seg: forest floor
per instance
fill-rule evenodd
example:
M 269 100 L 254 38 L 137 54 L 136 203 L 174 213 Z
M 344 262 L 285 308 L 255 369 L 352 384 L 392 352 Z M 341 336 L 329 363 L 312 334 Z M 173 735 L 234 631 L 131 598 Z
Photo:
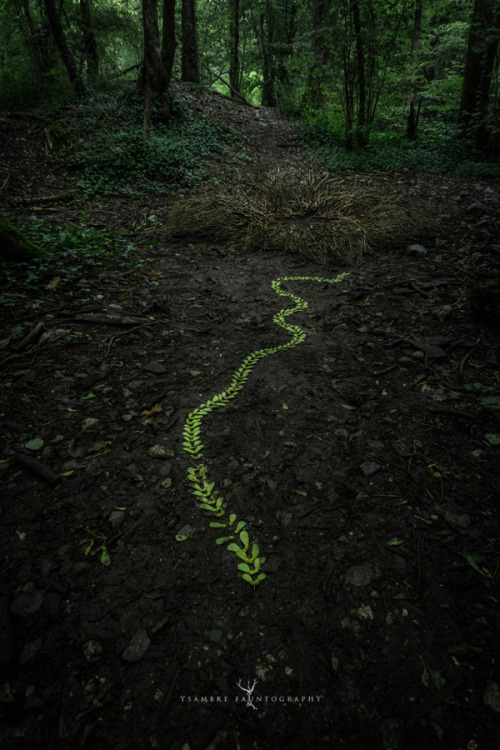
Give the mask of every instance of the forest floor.
M 436 235 L 420 246 L 366 254 L 356 265 L 325 269 L 294 254 L 242 250 L 190 237 L 167 239 L 162 226 L 177 196 L 45 199 L 74 188 L 78 177 L 57 165 L 39 123 L 25 114 L 0 117 L 2 197 L 16 216 L 122 232 L 135 243 L 137 266 L 96 268 L 66 283 L 50 282 L 30 301 L 2 310 L 0 319 L 2 430 L 0 528 L 0 748 L 62 750 L 303 750 L 306 746 L 334 750 L 491 750 L 500 747 L 500 511 L 498 501 L 499 370 L 498 303 L 470 291 L 499 273 L 500 190 L 494 180 L 412 172 L 344 175 L 343 179 L 390 190 L 436 224 Z M 203 419 L 204 460 L 210 480 L 260 548 L 266 579 L 253 588 L 242 579 L 236 556 L 214 540 L 221 534 L 193 498 L 182 434 L 188 413 L 228 387 L 233 374 L 251 352 L 284 344 L 291 338 L 272 321 L 275 313 L 293 303 L 277 296 L 270 283 L 282 276 L 331 277 L 348 272 L 342 282 L 290 281 L 282 286 L 310 304 L 286 320 L 308 334 L 299 346 L 262 358 L 235 399 Z M 245 135 L 246 164 L 210 163 L 211 178 L 230 180 L 235 172 L 285 171 L 299 180 L 317 166 L 293 138 L 297 127 L 270 109 L 255 110 L 196 89 L 177 87 L 184 102 Z M 37 338 L 13 339 L 12 330 L 25 323 L 39 324 Z

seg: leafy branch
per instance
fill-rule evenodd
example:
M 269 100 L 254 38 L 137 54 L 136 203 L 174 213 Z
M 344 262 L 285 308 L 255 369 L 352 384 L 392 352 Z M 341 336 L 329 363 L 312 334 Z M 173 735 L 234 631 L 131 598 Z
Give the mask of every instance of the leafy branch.
M 284 277 L 273 280 L 271 287 L 279 295 L 288 298 L 294 303 L 294 307 L 281 309 L 272 319 L 276 324 L 292 335 L 291 340 L 278 346 L 257 350 L 249 354 L 234 373 L 227 388 L 191 411 L 186 418 L 182 434 L 184 450 L 194 462 L 203 459 L 202 424 L 203 418 L 217 408 L 222 408 L 235 398 L 260 360 L 270 355 L 293 348 L 303 342 L 307 335 L 300 327 L 287 323 L 286 318 L 295 313 L 307 309 L 308 303 L 299 297 L 283 290 L 280 285 L 284 282 L 297 281 L 313 281 L 321 283 L 336 283 L 341 281 L 349 274 L 343 273 L 332 279 L 316 277 Z M 266 578 L 266 574 L 260 571 L 265 561 L 256 542 L 251 544 L 245 521 L 238 521 L 236 514 L 230 513 L 228 522 L 212 521 L 209 527 L 225 530 L 224 535 L 216 539 L 216 545 L 227 545 L 227 550 L 234 553 L 240 561 L 237 567 L 242 574 L 242 579 L 254 588 Z M 227 514 L 223 498 L 219 496 L 215 488 L 215 482 L 209 481 L 207 466 L 201 462 L 187 469 L 187 477 L 200 509 L 211 514 L 216 518 L 221 519 Z M 188 539 L 186 535 L 178 534 L 175 539 L 182 541 Z

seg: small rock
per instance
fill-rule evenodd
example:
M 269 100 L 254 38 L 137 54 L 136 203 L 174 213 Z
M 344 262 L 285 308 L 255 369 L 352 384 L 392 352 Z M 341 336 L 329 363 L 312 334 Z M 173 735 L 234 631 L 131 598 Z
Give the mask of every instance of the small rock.
M 500 690 L 497 682 L 489 681 L 486 686 L 486 690 L 483 697 L 483 701 L 486 706 L 490 708 L 496 713 L 500 714 Z
M 91 662 L 99 660 L 103 652 L 103 647 L 98 641 L 94 640 L 89 640 L 84 644 L 83 648 L 83 652 L 85 657 L 87 661 Z
M 113 528 L 116 529 L 122 524 L 125 517 L 125 511 L 115 510 L 110 513 L 108 520 Z
M 373 461 L 365 461 L 359 466 L 364 475 L 367 477 L 374 475 L 376 473 L 382 468 L 381 465 Z
M 442 358 L 447 356 L 446 353 L 440 346 L 415 339 L 413 339 L 410 343 L 417 349 L 432 359 L 437 359 Z
M 42 647 L 42 641 L 39 637 L 35 640 L 30 642 L 24 645 L 21 652 L 19 660 L 21 666 L 23 666 L 34 658 L 40 651 Z
M 167 368 L 162 365 L 156 361 L 150 361 L 144 365 L 143 369 L 148 372 L 151 372 L 155 374 L 163 374 L 167 372 Z
M 156 444 L 149 449 L 149 456 L 162 459 L 167 458 L 171 458 L 173 453 L 171 450 L 160 444 Z
M 353 566 L 346 571 L 344 580 L 347 585 L 364 586 L 369 584 L 376 576 L 375 568 L 369 563 Z
M 145 630 L 141 629 L 132 638 L 130 642 L 122 654 L 122 658 L 126 661 L 133 663 L 139 661 L 147 651 L 151 643 L 151 641 Z
M 82 428 L 84 431 L 89 429 L 99 423 L 99 420 L 96 418 L 89 417 L 82 422 Z
M 423 257 L 423 256 L 427 255 L 427 251 L 425 247 L 419 244 L 415 244 L 408 246 L 407 251 L 411 255 Z
M 222 640 L 222 631 L 219 629 L 213 629 L 209 631 L 205 631 L 205 637 L 209 640 L 214 643 L 220 644 Z
M 467 207 L 466 212 L 469 213 L 477 211 L 485 211 L 486 207 L 481 202 L 476 200 L 471 204 Z
M 440 322 L 444 322 L 448 317 L 452 311 L 452 305 L 445 305 L 435 309 L 434 314 Z

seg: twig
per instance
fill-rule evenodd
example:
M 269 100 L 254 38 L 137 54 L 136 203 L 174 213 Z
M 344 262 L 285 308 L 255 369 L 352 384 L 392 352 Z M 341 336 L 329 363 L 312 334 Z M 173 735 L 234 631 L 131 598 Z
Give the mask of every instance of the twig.
M 62 200 L 70 199 L 74 198 L 76 194 L 74 190 L 66 191 L 61 193 L 53 195 L 36 197 L 15 199 L 13 202 L 16 203 L 21 203 L 27 205 L 44 202 L 42 203 L 56 202 Z
M 240 99 L 241 99 L 244 104 L 254 109 L 258 109 L 260 108 L 252 104 L 236 90 L 225 80 L 219 75 L 212 70 L 205 62 L 204 66 L 210 74 L 214 76 L 219 80 L 226 86 Z
M 30 471 L 31 471 L 37 475 L 49 484 L 52 485 L 56 484 L 59 479 L 58 475 L 48 467 L 37 460 L 23 454 L 15 454 L 15 458 L 19 464 Z

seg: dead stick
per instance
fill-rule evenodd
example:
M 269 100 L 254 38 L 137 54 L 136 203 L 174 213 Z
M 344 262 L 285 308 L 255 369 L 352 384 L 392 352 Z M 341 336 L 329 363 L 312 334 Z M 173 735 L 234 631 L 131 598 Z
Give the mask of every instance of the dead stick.
M 15 454 L 15 458 L 19 464 L 37 475 L 51 485 L 54 485 L 59 479 L 58 475 L 48 467 L 37 460 L 23 454 Z
M 209 68 L 208 64 L 204 64 L 205 67 L 210 74 L 214 76 L 219 80 L 233 92 L 236 96 L 240 98 L 244 104 L 251 107 L 251 108 L 258 109 L 260 108 L 252 104 L 236 90 L 225 80 L 219 75 Z

